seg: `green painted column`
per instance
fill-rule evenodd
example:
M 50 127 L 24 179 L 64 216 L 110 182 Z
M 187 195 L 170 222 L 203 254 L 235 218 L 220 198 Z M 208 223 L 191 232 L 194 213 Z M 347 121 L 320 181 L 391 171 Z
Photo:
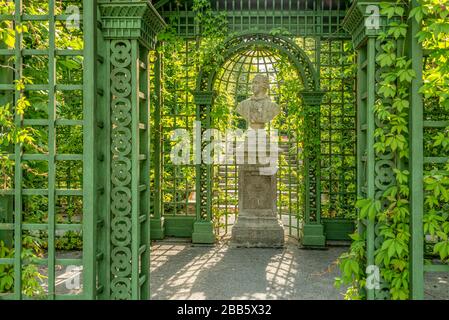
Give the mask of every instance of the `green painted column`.
M 374 151 L 374 142 L 375 144 L 374 134 L 376 126 L 375 121 L 374 107 L 376 94 L 375 89 L 375 61 L 376 57 L 375 38 L 371 37 L 368 39 L 367 50 L 367 61 L 366 84 L 366 91 L 363 95 L 366 100 L 365 108 L 367 113 L 366 126 L 367 135 L 366 140 L 366 197 L 370 199 L 375 199 L 375 169 L 376 155 Z M 367 218 L 365 222 L 367 235 L 366 236 L 367 266 L 375 265 L 374 260 L 374 253 L 375 249 L 374 245 L 375 237 L 375 221 Z M 370 300 L 374 299 L 374 290 L 370 289 L 367 289 L 367 298 Z
M 354 48 L 357 50 L 357 121 L 357 196 L 363 198 L 375 199 L 378 195 L 376 187 L 376 155 L 374 151 L 374 134 L 376 127 L 374 108 L 376 93 L 375 82 L 376 84 L 376 40 L 379 29 L 373 29 L 366 26 L 365 22 L 369 17 L 370 13 L 366 6 L 374 4 L 370 2 L 358 1 L 351 6 L 342 26 L 352 35 Z M 375 239 L 376 237 L 375 232 L 376 222 L 369 219 L 358 219 L 358 232 L 362 234 L 366 233 L 366 267 L 374 265 Z M 371 300 L 375 298 L 375 291 L 372 289 L 366 289 L 367 299 Z
M 154 127 L 152 128 L 154 140 L 151 144 L 154 146 L 153 163 L 154 172 L 153 207 L 153 212 L 151 218 L 151 229 L 150 234 L 152 240 L 159 240 L 164 239 L 165 235 L 164 218 L 162 215 L 162 200 L 161 181 L 162 177 L 161 158 L 161 148 L 162 138 L 161 134 L 162 130 L 161 123 L 161 110 L 163 105 L 162 88 L 163 62 L 162 55 L 160 52 L 156 52 L 156 59 L 154 67 L 155 87 L 155 98 L 152 104 L 154 109 L 153 113 L 154 121 Z
M 416 76 L 412 81 L 409 91 L 410 93 L 409 98 L 410 108 L 409 117 L 410 149 L 409 161 L 410 183 L 410 232 L 411 236 L 410 243 L 410 298 L 416 300 L 422 300 L 424 297 L 424 233 L 423 226 L 424 204 L 423 168 L 424 160 L 423 131 L 423 98 L 419 91 L 422 85 L 423 63 L 423 50 L 415 35 L 420 31 L 420 24 L 414 19 L 409 19 L 409 28 L 406 46 L 408 54 L 411 60 L 411 67 L 414 71 Z M 418 6 L 417 0 L 412 0 L 410 10 Z
M 383 208 L 389 205 L 383 196 L 384 192 L 395 183 L 393 169 L 403 165 L 395 152 L 388 150 L 384 152 L 376 152 L 374 146 L 376 142 L 376 130 L 382 127 L 386 124 L 375 115 L 376 99 L 384 99 L 377 91 L 376 84 L 382 81 L 378 59 L 379 54 L 382 53 L 382 44 L 378 37 L 397 16 L 388 19 L 385 15 L 373 16 L 373 7 L 381 11 L 380 3 L 376 1 L 359 1 L 354 1 L 343 22 L 343 28 L 352 35 L 353 43 L 358 55 L 357 71 L 357 197 L 373 200 L 380 200 Z M 376 218 L 372 219 L 367 218 L 358 220 L 358 233 L 366 235 L 366 263 L 365 267 L 376 267 L 375 258 L 376 251 L 382 246 L 384 240 L 380 233 L 383 223 Z M 389 284 L 380 276 L 378 287 L 365 287 L 367 300 L 382 299 L 388 299 L 390 295 L 389 290 Z M 397 47 L 401 48 L 400 40 Z
M 320 109 L 324 93 L 320 91 L 305 91 L 300 93 L 302 97 L 304 105 L 305 122 L 304 143 L 304 166 L 305 188 L 305 193 L 304 210 L 305 216 L 301 239 L 301 245 L 304 247 L 313 247 L 320 248 L 325 246 L 326 239 L 324 232 L 324 227 L 321 220 L 321 185 L 320 180 L 321 164 L 320 123 Z
M 102 35 L 98 31 L 97 0 L 92 1 L 84 1 L 83 13 L 84 49 L 83 91 L 83 118 L 84 126 L 83 161 L 83 286 L 84 298 L 91 300 L 96 299 L 102 290 L 103 281 L 102 276 L 106 274 L 102 268 L 105 263 L 105 259 L 98 259 L 104 252 L 98 244 L 105 233 L 105 224 L 98 224 L 108 203 L 103 191 L 105 183 L 104 179 L 106 170 L 102 158 L 104 154 L 104 149 L 108 142 L 101 129 L 98 120 L 103 119 L 102 98 L 98 91 L 97 78 L 101 80 L 98 74 L 97 53 L 97 36 Z
M 215 238 L 212 217 L 212 166 L 204 163 L 198 163 L 201 159 L 201 151 L 203 148 L 201 141 L 201 137 L 204 131 L 211 127 L 211 120 L 210 111 L 213 104 L 215 93 L 211 91 L 194 92 L 194 101 L 196 105 L 196 121 L 201 122 L 201 130 L 197 129 L 197 140 L 198 142 L 195 148 L 196 170 L 196 216 L 193 228 L 192 243 L 199 244 L 212 244 L 215 242 Z
M 149 1 L 109 1 L 99 3 L 104 43 L 103 48 L 98 48 L 106 66 L 105 78 L 100 81 L 106 84 L 103 89 L 106 102 L 104 106 L 107 110 L 102 126 L 109 134 L 107 157 L 109 171 L 104 172 L 107 181 L 104 190 L 110 205 L 106 213 L 108 241 L 104 243 L 107 259 L 104 264 L 111 265 L 103 286 L 109 290 L 103 292 L 102 297 L 106 299 L 128 300 L 149 299 L 150 208 L 149 203 L 150 199 L 149 166 L 150 162 L 149 145 L 149 51 L 155 48 L 156 36 L 166 25 Z

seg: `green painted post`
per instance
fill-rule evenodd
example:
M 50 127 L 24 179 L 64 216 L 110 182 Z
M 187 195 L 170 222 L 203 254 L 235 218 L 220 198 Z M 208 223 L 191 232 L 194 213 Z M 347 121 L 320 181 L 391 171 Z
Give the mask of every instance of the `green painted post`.
M 165 235 L 164 219 L 162 215 L 162 198 L 161 181 L 162 177 L 161 157 L 162 129 L 161 124 L 161 110 L 163 105 L 162 92 L 162 82 L 163 58 L 161 52 L 157 51 L 156 54 L 156 59 L 154 68 L 155 88 L 154 87 L 156 97 L 153 103 L 154 107 L 153 115 L 154 115 L 154 134 L 154 141 L 152 142 L 154 146 L 154 153 L 153 157 L 154 161 L 153 165 L 154 169 L 154 196 L 153 205 L 154 211 L 151 220 L 151 239 L 156 240 L 164 239 Z
M 95 204 L 100 201 L 100 196 L 97 191 L 97 175 L 101 168 L 94 166 L 97 162 L 98 152 L 95 140 L 98 138 L 97 133 L 96 113 L 97 107 L 97 75 L 96 71 L 97 47 L 97 0 L 84 0 L 83 20 L 84 30 L 84 45 L 83 104 L 84 127 L 83 174 L 83 210 L 84 214 L 83 225 L 83 263 L 84 267 L 83 276 L 83 288 L 85 299 L 95 299 L 97 296 L 97 266 L 96 262 L 97 234 L 97 212 L 104 209 Z
M 196 164 L 196 219 L 193 226 L 192 243 L 199 244 L 213 244 L 215 241 L 214 229 L 212 219 L 211 186 L 211 165 L 202 163 L 200 164 Z M 198 133 L 202 133 L 196 138 L 201 140 L 203 131 L 210 128 L 210 109 L 213 104 L 214 92 L 210 91 L 205 91 L 201 92 L 195 92 L 194 97 L 194 101 L 196 105 L 196 120 L 201 122 L 202 126 L 202 131 L 198 130 Z M 196 150 L 197 154 L 197 158 L 201 154 L 201 150 Z M 197 146 L 202 145 L 200 142 Z
M 140 195 L 139 190 L 140 178 L 139 146 L 140 142 L 139 135 L 139 113 L 140 109 L 139 96 L 139 74 L 138 70 L 139 44 L 137 40 L 132 40 L 130 46 L 130 54 L 131 62 L 130 67 L 131 79 L 130 83 L 131 87 L 130 98 L 131 105 L 130 116 L 131 123 L 128 128 L 131 130 L 131 152 L 130 156 L 131 160 L 131 246 L 131 299 L 137 301 L 140 297 L 139 278 L 140 276 L 139 267 L 139 262 L 140 258 L 139 249 L 141 233 L 139 220 L 140 212 Z M 148 268 L 148 265 L 144 265 L 144 267 Z M 118 82 L 116 84 L 118 90 Z
M 368 62 L 366 79 L 367 83 L 367 100 L 366 104 L 367 120 L 367 171 L 367 198 L 375 200 L 375 158 L 374 145 L 375 117 L 374 113 L 375 95 L 375 65 L 376 53 L 375 44 L 376 38 L 370 37 L 367 44 L 367 62 Z M 375 231 L 374 233 L 375 221 L 369 220 L 366 221 L 367 229 L 367 266 L 374 265 L 374 249 Z M 374 299 L 374 289 L 367 289 L 367 297 L 370 301 Z
M 304 161 L 304 166 L 303 170 L 304 174 L 304 191 L 305 189 L 304 196 L 304 221 L 305 225 L 311 224 L 310 223 L 311 219 L 310 218 L 310 192 L 307 191 L 310 190 L 310 179 L 308 173 L 310 170 L 309 160 L 307 156 L 303 161 Z
M 140 71 L 139 78 L 139 86 L 140 90 L 139 95 L 140 100 L 139 117 L 139 130 L 140 140 L 139 159 L 141 163 L 140 183 L 139 187 L 140 197 L 140 214 L 139 219 L 141 223 L 141 237 L 138 250 L 141 252 L 141 264 L 150 267 L 150 201 L 151 197 L 150 188 L 150 147 L 151 140 L 150 133 L 150 117 L 149 66 L 149 50 L 146 48 L 141 48 L 139 55 L 138 67 Z M 139 277 L 140 295 L 140 299 L 144 300 L 148 300 L 150 296 L 150 278 L 149 268 Z
M 157 33 L 165 27 L 165 23 L 151 4 L 147 1 L 124 2 L 119 0 L 99 3 L 102 20 L 102 28 L 107 50 L 104 54 L 105 62 L 108 66 L 108 77 L 109 85 L 105 93 L 108 97 L 110 114 L 109 119 L 105 119 L 105 125 L 110 129 L 110 162 L 111 174 L 106 173 L 111 187 L 106 190 L 111 203 L 109 215 L 110 221 L 110 234 L 109 261 L 111 274 L 108 282 L 109 291 L 106 295 L 113 299 L 123 300 L 130 299 L 149 299 L 149 259 L 150 243 L 149 180 L 149 129 L 148 58 L 149 50 L 155 47 Z
M 422 85 L 423 63 L 423 53 L 421 44 L 417 40 L 416 36 L 420 29 L 419 23 L 414 19 L 409 19 L 409 26 L 407 44 L 408 54 L 412 62 L 411 67 L 417 76 L 411 81 L 409 100 L 410 104 L 409 117 L 409 128 L 410 150 L 409 162 L 410 180 L 410 232 L 411 236 L 410 245 L 410 298 L 416 300 L 420 300 L 424 298 L 424 242 L 423 219 L 424 203 L 423 194 L 424 190 L 423 181 L 423 156 L 424 152 L 423 143 L 423 96 L 418 92 Z M 411 9 L 417 7 L 419 3 L 415 0 L 411 0 Z
M 55 0 L 49 0 L 49 32 L 48 79 L 49 87 L 48 94 L 49 98 L 48 105 L 48 184 L 48 227 L 47 231 L 48 239 L 48 298 L 51 300 L 55 298 L 55 270 L 55 264 L 56 256 L 55 249 L 56 199 L 56 129 L 55 125 L 56 115 L 56 57 L 55 53 L 56 47 L 55 41 L 56 36 L 55 33 L 56 29 L 55 18 Z
M 14 155 L 15 164 L 14 177 L 15 181 L 14 198 L 14 206 L 15 210 L 14 215 L 14 293 L 14 299 L 18 300 L 22 299 L 22 219 L 23 194 L 22 185 L 23 176 L 22 161 L 22 152 L 23 148 L 19 142 L 14 147 Z M 22 79 L 23 73 L 23 65 L 22 46 L 23 34 L 15 30 L 15 45 L 14 49 L 15 57 L 15 80 Z M 15 0 L 15 7 L 14 22 L 20 25 L 22 22 L 22 15 L 23 11 L 22 0 Z M 14 121 L 17 128 L 22 127 L 22 117 L 19 113 L 15 112 L 15 117 Z M 14 97 L 14 105 L 17 105 L 23 94 L 22 92 L 16 89 Z
M 324 232 L 324 227 L 321 221 L 321 183 L 320 179 L 321 163 L 321 151 L 320 138 L 312 143 L 307 143 L 304 147 L 306 153 L 305 166 L 305 183 L 306 187 L 305 216 L 305 221 L 302 232 L 301 243 L 302 247 L 313 247 L 320 248 L 325 246 L 326 242 L 326 238 Z M 306 127 L 310 130 L 306 135 L 307 139 L 313 140 L 312 131 L 316 134 L 320 132 L 320 111 L 321 105 L 324 95 L 322 91 L 304 91 L 300 93 L 304 102 Z M 315 184 L 312 189 L 310 178 L 313 177 Z M 311 208 L 311 202 L 313 198 L 314 208 Z M 315 167 L 310 167 L 312 162 Z M 312 213 L 315 213 L 312 220 Z
M 201 215 L 202 210 L 201 206 L 202 196 L 201 191 L 202 183 L 201 179 L 202 169 L 201 161 L 202 163 L 202 146 L 201 142 L 202 138 L 202 129 L 199 125 L 195 125 L 194 128 L 193 148 L 195 163 L 195 221 L 200 222 L 202 218 Z M 202 124 L 201 120 L 201 108 L 202 108 L 200 103 L 196 103 L 195 114 L 197 124 Z
M 316 151 L 315 157 L 316 165 L 315 169 L 316 171 L 316 192 L 315 196 L 316 210 L 316 223 L 322 225 L 321 216 L 321 134 L 318 134 L 318 138 L 316 143 L 314 147 Z M 321 132 L 320 123 L 321 115 L 320 111 L 321 105 L 315 105 L 314 108 L 316 109 L 315 112 L 316 113 L 314 121 L 315 122 L 314 127 L 318 129 L 318 132 Z
M 378 34 L 381 29 L 369 28 L 365 25 L 366 18 L 370 17 L 370 10 L 366 10 L 368 5 L 372 5 L 372 2 L 364 1 L 355 1 L 349 10 L 343 22 L 343 28 L 352 35 L 354 47 L 358 50 L 359 55 L 357 80 L 358 84 L 357 93 L 357 109 L 358 113 L 357 130 L 358 147 L 357 156 L 357 193 L 360 197 L 376 200 L 379 195 L 383 191 L 376 183 L 376 153 L 374 149 L 376 124 L 375 115 L 376 85 L 376 60 L 377 52 L 376 43 Z M 375 266 L 375 244 L 376 236 L 375 229 L 377 220 L 365 219 L 359 221 L 359 233 L 366 232 L 366 257 L 367 261 L 364 267 Z M 376 298 L 376 293 L 374 289 L 366 287 L 367 299 L 372 300 Z M 381 25 L 386 23 L 384 16 L 381 16 Z
M 96 222 L 97 211 L 104 210 L 95 204 L 100 200 L 96 188 L 96 176 L 99 170 L 95 167 L 97 154 L 95 139 L 97 126 L 95 113 L 97 109 L 96 54 L 97 17 L 96 19 L 97 7 L 96 0 L 84 0 L 83 20 L 84 30 L 84 60 L 83 83 L 83 104 L 84 108 L 83 112 L 84 124 L 83 177 L 83 267 L 83 284 L 84 298 L 91 300 L 96 299 L 96 287 L 97 283 L 96 270 L 96 262 L 97 232 Z
M 366 190 L 364 190 L 366 183 L 366 159 L 364 159 L 366 148 L 366 142 L 367 136 L 366 132 L 367 114 L 365 99 L 361 97 L 365 94 L 367 89 L 366 76 L 366 66 L 367 52 L 366 46 L 358 49 L 357 60 L 357 197 L 364 198 Z M 362 236 L 366 228 L 364 221 L 358 219 L 357 223 L 358 225 L 358 233 Z
M 111 202 L 110 198 L 111 190 L 111 161 L 112 155 L 110 150 L 111 136 L 110 120 L 111 116 L 111 96 L 106 93 L 111 92 L 111 82 L 104 80 L 109 78 L 111 67 L 109 62 L 110 42 L 104 39 L 103 28 L 100 16 L 97 12 L 98 4 L 93 4 L 92 15 L 85 18 L 90 27 L 85 29 L 90 35 L 85 46 L 89 45 L 90 49 L 86 52 L 89 56 L 92 71 L 89 88 L 92 92 L 88 94 L 87 99 L 95 99 L 96 106 L 90 115 L 89 128 L 89 137 L 95 137 L 93 142 L 93 159 L 89 158 L 93 167 L 92 175 L 94 196 L 90 199 L 93 203 L 95 215 L 89 221 L 89 225 L 85 228 L 92 228 L 94 232 L 90 241 L 94 241 L 97 250 L 90 254 L 88 262 L 96 267 L 89 275 L 89 282 L 91 289 L 89 295 L 102 300 L 111 298 L 111 232 Z M 97 276 L 98 285 L 92 283 Z

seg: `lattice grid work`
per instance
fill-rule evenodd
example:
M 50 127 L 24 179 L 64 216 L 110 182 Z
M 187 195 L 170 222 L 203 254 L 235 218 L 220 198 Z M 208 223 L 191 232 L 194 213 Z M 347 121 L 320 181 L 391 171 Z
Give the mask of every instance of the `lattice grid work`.
M 0 259 L 0 264 L 14 267 L 14 281 L 12 298 L 19 299 L 26 295 L 43 296 L 51 299 L 83 297 L 84 292 L 79 289 L 74 291 L 75 295 L 67 295 L 56 286 L 61 270 L 84 266 L 83 257 L 65 258 L 56 252 L 58 237 L 69 231 L 80 235 L 80 231 L 87 231 L 83 221 L 86 213 L 83 209 L 85 193 L 83 186 L 84 165 L 83 138 L 88 131 L 83 120 L 87 106 L 83 102 L 83 32 L 80 26 L 64 40 L 62 34 L 66 29 L 68 6 L 76 6 L 82 13 L 83 1 L 64 1 L 50 0 L 39 6 L 25 0 L 15 0 L 10 14 L 0 16 L 1 23 L 7 24 L 14 42 L 8 47 L 0 49 L 0 60 L 10 67 L 9 71 L 2 70 L 2 80 L 0 84 L 2 103 L 8 103 L 14 116 L 16 129 L 28 130 L 34 137 L 34 143 L 17 144 L 11 150 L 2 150 L 13 163 L 10 181 L 4 181 L 7 187 L 1 190 L 0 198 L 6 212 L 6 219 L 0 222 L 0 228 L 7 239 L 13 239 L 14 257 Z M 28 272 L 42 275 L 42 292 L 32 292 L 22 283 L 22 275 Z M 28 241 L 41 241 L 44 249 L 39 251 L 36 258 L 30 259 L 31 247 L 24 245 Z M 32 104 L 22 114 L 17 107 L 25 98 Z M 65 40 L 69 40 L 72 46 L 68 48 Z M 77 23 L 83 24 L 82 15 Z

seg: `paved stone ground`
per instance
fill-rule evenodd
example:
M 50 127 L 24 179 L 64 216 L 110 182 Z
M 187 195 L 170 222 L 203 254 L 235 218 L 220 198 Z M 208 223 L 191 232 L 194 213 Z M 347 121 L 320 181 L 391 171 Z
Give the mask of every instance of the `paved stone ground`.
M 346 251 L 347 247 L 331 247 L 327 250 L 301 250 L 295 243 L 290 243 L 283 249 L 252 249 L 230 248 L 225 244 L 220 244 L 213 247 L 195 247 L 187 243 L 181 243 L 177 242 L 156 242 L 152 248 L 151 275 L 151 299 L 193 299 L 206 300 L 243 299 L 271 299 L 310 300 L 343 299 L 344 287 L 340 291 L 334 287 L 334 279 L 338 274 L 338 269 L 335 265 L 335 261 L 341 253 Z M 428 273 L 425 278 L 425 299 L 440 299 L 449 300 L 449 273 Z
M 431 273 L 425 273 L 425 281 L 424 285 L 425 297 L 426 300 L 449 300 L 449 273 L 439 272 L 435 272 Z
M 214 247 L 194 247 L 189 244 L 160 242 L 153 246 L 151 269 L 151 285 L 152 299 L 205 299 L 209 300 L 236 299 L 342 299 L 341 291 L 333 287 L 334 279 L 337 275 L 337 267 L 333 264 L 337 257 L 347 249 L 343 247 L 333 247 L 328 250 L 301 250 L 295 245 L 289 244 L 283 249 L 252 249 L 230 248 L 225 244 L 221 244 Z
M 296 243 L 288 243 L 284 249 L 245 249 L 229 248 L 225 242 L 212 247 L 200 247 L 178 241 L 155 242 L 152 247 L 151 260 L 151 299 L 213 299 L 217 300 L 230 299 L 342 299 L 343 290 L 337 290 L 333 285 L 334 279 L 338 274 L 338 270 L 334 263 L 338 256 L 345 251 L 347 247 L 331 247 L 327 250 L 300 250 Z M 449 273 L 427 273 L 425 279 L 425 300 L 442 299 L 449 300 Z M 80 294 L 83 289 L 72 286 L 78 282 L 82 284 L 82 271 L 58 266 L 56 272 L 56 293 L 61 294 Z M 57 258 L 82 258 L 81 252 L 57 252 Z M 41 266 L 40 271 L 43 275 L 47 274 L 46 268 Z M 46 280 L 42 284 L 46 291 Z

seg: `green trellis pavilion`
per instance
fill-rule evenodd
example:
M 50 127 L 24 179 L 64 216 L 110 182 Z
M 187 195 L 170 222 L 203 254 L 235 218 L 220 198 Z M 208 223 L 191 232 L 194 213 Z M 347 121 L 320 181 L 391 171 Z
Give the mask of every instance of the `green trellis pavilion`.
M 356 296 L 368 299 L 423 299 L 425 272 L 449 271 L 449 201 L 447 161 L 449 156 L 448 51 L 449 29 L 444 1 L 286 0 L 82 0 L 64 1 L 3 0 L 0 15 L 0 75 L 1 135 L 0 240 L 5 251 L 0 257 L 0 270 L 10 277 L 0 288 L 0 299 L 28 299 L 29 271 L 46 269 L 46 299 L 149 299 L 151 242 L 174 237 L 191 239 L 193 244 L 210 245 L 228 238 L 238 215 L 238 172 L 236 163 L 173 163 L 169 155 L 177 142 L 172 137 L 174 130 L 200 134 L 208 129 L 246 129 L 246 123 L 234 112 L 237 104 L 251 96 L 251 81 L 258 73 L 269 77 L 271 98 L 281 107 L 281 114 L 269 126 L 278 131 L 279 158 L 277 180 L 277 210 L 287 235 L 304 248 L 321 249 L 333 243 L 353 243 L 341 260 L 342 282 L 352 286 Z M 56 269 L 71 266 L 82 267 L 82 290 L 77 296 L 56 291 Z M 373 266 L 380 270 L 379 286 L 366 287 Z M 57 254 L 69 245 L 82 253 L 75 257 Z M 35 255 L 36 242 L 44 249 Z

